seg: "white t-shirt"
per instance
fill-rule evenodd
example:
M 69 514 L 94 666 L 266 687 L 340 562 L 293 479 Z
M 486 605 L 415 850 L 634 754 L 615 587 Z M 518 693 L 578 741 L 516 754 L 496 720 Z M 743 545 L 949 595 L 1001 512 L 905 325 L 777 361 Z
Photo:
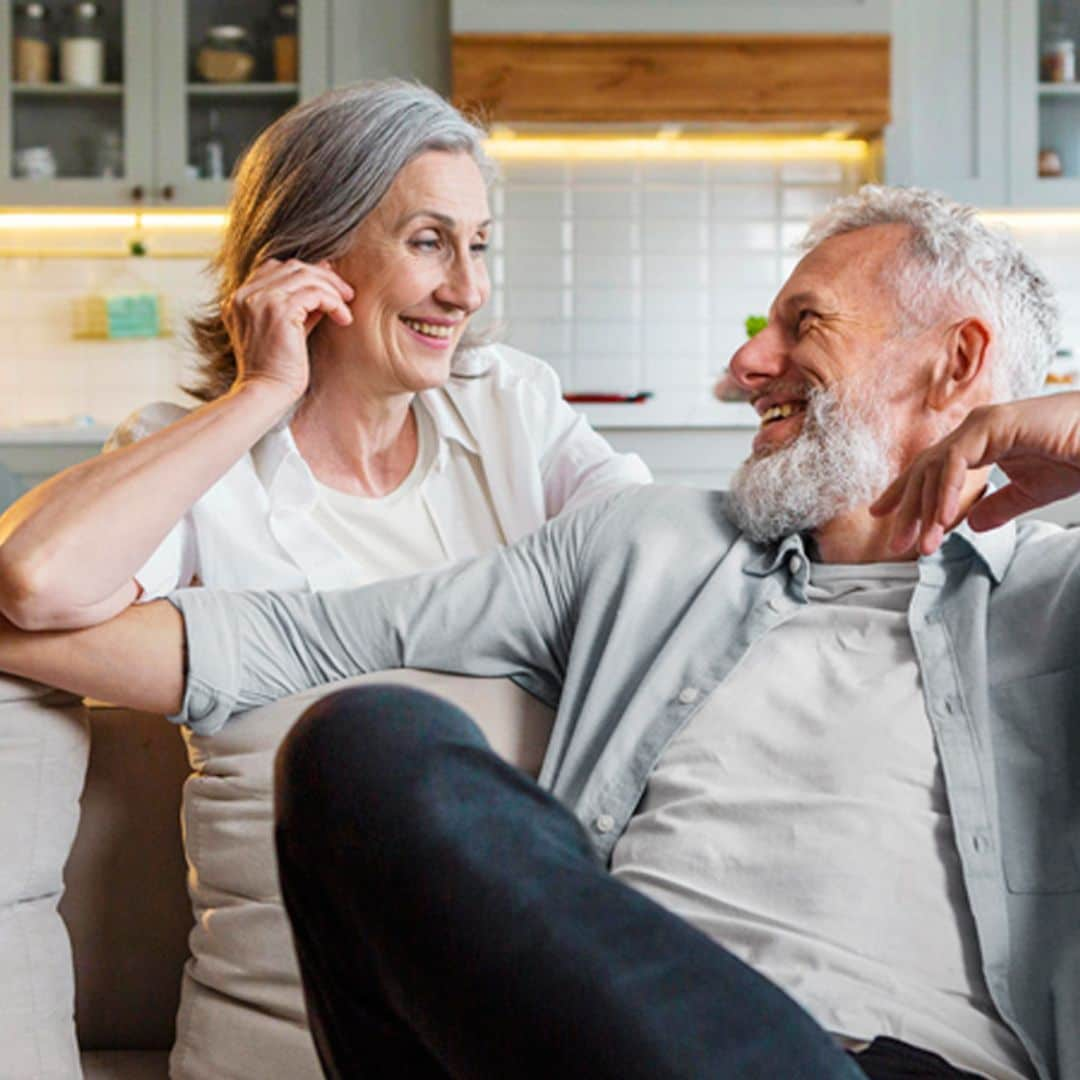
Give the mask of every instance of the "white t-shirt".
M 511 544 L 559 513 L 630 485 L 651 482 L 649 471 L 635 454 L 617 454 L 562 397 L 557 374 L 539 359 L 505 346 L 489 346 L 471 355 L 477 378 L 452 378 L 445 386 L 418 393 L 414 405 L 430 419 L 435 435 L 435 459 L 420 485 L 420 495 L 451 561 L 477 552 L 475 518 L 462 498 L 464 469 L 481 479 L 501 538 Z M 224 589 L 324 590 L 349 586 L 372 576 L 338 543 L 312 511 L 318 496 L 315 478 L 298 450 L 285 420 L 270 431 L 189 509 L 135 576 L 145 601 L 193 583 Z M 187 410 L 167 402 L 140 409 L 114 432 L 106 448 L 125 446 L 179 419 Z
M 638 810 L 613 852 L 613 873 L 689 921 L 783 988 L 829 1031 L 859 1041 L 886 1034 L 940 1054 L 958 1067 L 1009 1080 L 1033 1075 L 1022 1047 L 996 1013 L 983 979 L 973 920 L 968 906 L 944 786 L 906 617 L 918 568 L 913 564 L 813 565 L 805 608 L 761 639 L 662 753 Z
M 340 548 L 351 556 L 356 565 L 356 586 L 442 566 L 453 557 L 423 497 L 423 484 L 436 460 L 437 444 L 433 426 L 423 407 L 414 408 L 417 420 L 418 450 L 415 464 L 399 487 L 381 497 L 366 497 L 340 491 L 316 481 L 317 497 L 311 513 Z M 483 473 L 477 466 L 475 457 L 457 443 L 450 445 L 446 481 L 454 487 L 461 539 L 457 550 L 467 547 L 466 554 L 479 554 L 504 543 Z

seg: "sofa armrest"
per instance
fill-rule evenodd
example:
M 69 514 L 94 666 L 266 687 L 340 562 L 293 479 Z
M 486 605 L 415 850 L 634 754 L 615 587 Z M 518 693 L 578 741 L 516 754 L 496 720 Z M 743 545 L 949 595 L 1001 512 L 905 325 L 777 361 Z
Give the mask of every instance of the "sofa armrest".
M 71 936 L 75 968 L 77 1029 L 82 1050 L 168 1050 L 173 1042 L 182 968 L 187 956 L 192 914 L 185 884 L 186 869 L 180 831 L 180 799 L 188 768 L 181 734 L 162 716 L 93 703 L 89 711 L 91 750 L 79 826 L 65 874 L 67 886 L 60 910 Z
M 80 1076 L 73 1020 L 74 995 L 70 942 L 56 909 L 63 887 L 63 869 L 75 836 L 90 739 L 80 699 L 26 680 L 0 675 L 0 1038 L 5 1076 Z

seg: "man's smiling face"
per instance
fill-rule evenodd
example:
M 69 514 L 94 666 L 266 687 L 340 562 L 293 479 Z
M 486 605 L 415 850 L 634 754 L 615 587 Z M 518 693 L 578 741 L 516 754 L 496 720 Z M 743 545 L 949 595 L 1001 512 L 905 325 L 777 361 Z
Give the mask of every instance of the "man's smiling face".
M 881 224 L 826 239 L 801 260 L 772 305 L 767 326 L 735 353 L 729 369 L 734 380 L 747 392 L 762 421 L 750 457 L 732 483 L 731 514 L 749 535 L 764 542 L 794 531 L 818 528 L 841 512 L 871 501 L 903 463 L 936 437 L 936 419 L 926 402 L 925 387 L 933 357 L 929 337 L 900 333 L 905 327 L 892 268 L 903 265 L 907 226 Z
M 895 384 L 898 333 L 902 317 L 886 270 L 904 257 L 897 251 L 907 238 L 906 226 L 885 224 L 832 237 L 813 249 L 801 260 L 771 306 L 768 325 L 738 351 L 731 361 L 731 374 L 749 396 L 763 423 L 752 446 L 755 457 L 769 454 L 793 442 L 804 426 L 806 401 L 811 389 L 837 389 L 841 392 L 852 383 L 878 395 Z

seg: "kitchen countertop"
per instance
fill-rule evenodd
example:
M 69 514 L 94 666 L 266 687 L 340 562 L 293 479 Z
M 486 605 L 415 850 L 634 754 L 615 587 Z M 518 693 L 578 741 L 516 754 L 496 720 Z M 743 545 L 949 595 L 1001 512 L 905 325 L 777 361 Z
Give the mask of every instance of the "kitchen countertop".
M 595 429 L 662 429 L 757 428 L 759 421 L 752 408 L 744 403 L 721 402 L 695 391 L 667 391 L 639 404 L 576 403 L 573 407 L 584 414 Z M 0 443 L 7 445 L 102 445 L 113 427 L 90 422 L 35 424 L 18 427 L 0 428 Z
M 59 444 L 74 445 L 102 445 L 112 430 L 111 426 L 89 423 L 77 423 L 65 424 L 35 424 L 12 428 L 0 428 L 0 443 L 7 445 L 55 445 Z
M 574 407 L 586 416 L 594 428 L 601 429 L 653 428 L 658 429 L 712 428 L 757 428 L 760 421 L 750 405 L 739 402 L 721 402 L 697 391 L 667 391 L 656 394 L 652 399 L 637 404 L 575 403 Z

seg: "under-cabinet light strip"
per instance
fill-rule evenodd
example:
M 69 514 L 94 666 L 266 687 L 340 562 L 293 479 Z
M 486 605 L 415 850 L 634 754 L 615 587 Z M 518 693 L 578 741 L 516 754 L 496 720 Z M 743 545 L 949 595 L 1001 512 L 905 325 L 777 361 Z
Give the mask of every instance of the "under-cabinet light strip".
M 639 158 L 655 160 L 817 160 L 862 161 L 869 153 L 869 144 L 861 139 L 718 136 L 631 137 L 625 136 L 534 136 L 503 132 L 487 140 L 486 147 L 490 155 L 499 160 L 629 160 Z

